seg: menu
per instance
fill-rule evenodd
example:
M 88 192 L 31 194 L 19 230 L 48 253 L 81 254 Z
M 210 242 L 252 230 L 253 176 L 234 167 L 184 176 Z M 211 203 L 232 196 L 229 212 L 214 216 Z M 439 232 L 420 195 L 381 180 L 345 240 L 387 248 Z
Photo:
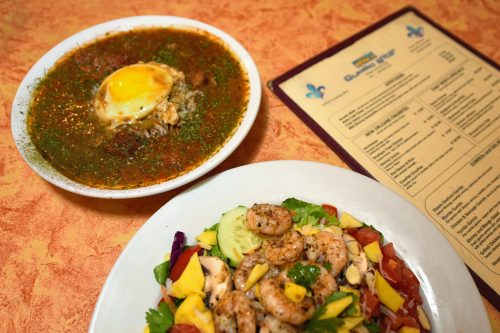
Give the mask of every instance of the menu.
M 410 6 L 387 18 L 348 40 L 328 50 L 270 82 L 271 89 L 356 170 L 372 177 L 396 191 L 414 204 L 436 224 L 471 270 L 481 291 L 498 307 L 498 296 L 500 289 L 500 80 L 498 65 L 462 42 Z

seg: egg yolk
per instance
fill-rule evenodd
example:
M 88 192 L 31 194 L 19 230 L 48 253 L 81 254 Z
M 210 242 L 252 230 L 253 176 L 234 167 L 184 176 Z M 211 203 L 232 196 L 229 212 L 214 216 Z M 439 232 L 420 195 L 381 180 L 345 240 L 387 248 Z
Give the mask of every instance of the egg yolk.
M 99 88 L 94 100 L 94 104 L 97 116 L 103 121 L 114 126 L 131 123 L 141 119 L 147 116 L 157 108 L 158 104 L 168 98 L 172 88 L 174 80 L 171 74 L 173 71 L 164 65 L 153 63 L 141 63 L 124 67 L 114 72 L 105 79 Z
M 147 97 L 164 96 L 169 92 L 167 88 L 168 84 L 163 73 L 159 73 L 157 68 L 146 66 L 130 66 L 121 69 L 112 74 L 109 78 L 108 88 L 113 100 L 116 102 L 125 102 L 142 97 Z

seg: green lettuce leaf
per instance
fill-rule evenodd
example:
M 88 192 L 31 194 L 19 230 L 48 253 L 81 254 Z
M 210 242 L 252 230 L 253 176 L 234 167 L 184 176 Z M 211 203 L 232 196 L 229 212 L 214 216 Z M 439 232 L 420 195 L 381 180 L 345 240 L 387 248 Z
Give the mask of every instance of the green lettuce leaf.
M 282 202 L 282 206 L 286 208 L 292 212 L 292 220 L 297 226 L 301 226 L 309 224 L 314 225 L 318 225 L 321 219 L 325 217 L 326 225 L 338 225 L 339 223 L 337 217 L 332 215 L 327 214 L 322 206 L 309 203 L 299 200 L 295 198 L 289 198 Z
M 311 320 L 307 323 L 306 328 L 306 332 L 311 333 L 336 333 L 338 329 L 344 324 L 344 320 L 341 318 L 333 318 L 323 319 L 321 320 L 317 319 Z
M 170 265 L 170 261 L 166 261 L 161 264 L 157 265 L 154 269 L 154 275 L 157 282 L 162 285 L 165 285 L 168 275 Z

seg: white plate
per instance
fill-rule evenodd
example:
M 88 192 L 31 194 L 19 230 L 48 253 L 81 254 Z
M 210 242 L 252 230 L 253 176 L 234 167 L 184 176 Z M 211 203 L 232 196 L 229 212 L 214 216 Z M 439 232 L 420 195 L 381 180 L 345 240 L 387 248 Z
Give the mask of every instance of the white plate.
M 290 196 L 318 204 L 331 203 L 381 230 L 387 240 L 394 243 L 395 248 L 420 280 L 426 309 L 432 323 L 433 332 L 491 332 L 489 322 L 479 293 L 467 269 L 450 245 L 430 221 L 411 204 L 379 183 L 351 171 L 319 163 L 296 161 L 276 161 L 249 165 L 226 171 L 190 188 L 167 203 L 147 221 L 128 244 L 115 264 L 103 288 L 95 308 L 89 330 L 93 333 L 124 332 L 142 332 L 145 325 L 145 311 L 156 306 L 161 296 L 152 271 L 155 266 L 163 261 L 163 255 L 169 251 L 175 231 L 183 231 L 187 234 L 189 243 L 194 244 L 194 237 L 207 227 L 217 222 L 222 213 L 242 204 L 248 206 L 254 203 L 279 203 Z
M 33 170 L 46 180 L 55 185 L 72 192 L 92 197 L 109 198 L 131 198 L 152 195 L 179 187 L 200 177 L 214 168 L 229 156 L 239 145 L 243 140 L 252 126 L 259 109 L 261 97 L 261 85 L 258 70 L 252 58 L 242 45 L 226 33 L 210 25 L 190 19 L 170 16 L 137 16 L 110 21 L 84 30 L 64 40 L 49 51 L 32 67 L 23 80 L 17 92 L 13 102 L 11 120 L 12 132 L 18 149 L 25 160 Z M 109 32 L 127 31 L 139 27 L 176 27 L 186 29 L 203 30 L 221 39 L 224 44 L 236 55 L 248 77 L 250 90 L 247 109 L 239 126 L 233 135 L 220 150 L 200 166 L 181 176 L 159 184 L 134 189 L 120 190 L 99 189 L 87 186 L 71 180 L 60 173 L 47 162 L 38 152 L 32 143 L 26 129 L 26 119 L 31 96 L 37 82 L 54 64 L 59 59 L 70 51 Z

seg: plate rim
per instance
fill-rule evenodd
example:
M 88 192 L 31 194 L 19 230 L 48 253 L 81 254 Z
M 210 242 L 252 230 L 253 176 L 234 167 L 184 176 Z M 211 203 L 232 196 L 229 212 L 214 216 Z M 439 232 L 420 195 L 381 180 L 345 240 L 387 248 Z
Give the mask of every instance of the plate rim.
M 180 202 L 187 199 L 199 190 L 205 187 L 215 186 L 219 182 L 226 181 L 230 178 L 246 172 L 268 170 L 273 168 L 292 169 L 300 169 L 307 168 L 316 170 L 327 169 L 344 177 L 357 178 L 361 184 L 373 186 L 381 190 L 381 194 L 388 195 L 403 204 L 404 208 L 409 210 L 412 216 L 423 223 L 424 229 L 433 230 L 431 236 L 439 240 L 444 251 L 439 253 L 438 257 L 444 253 L 450 256 L 447 260 L 452 262 L 454 269 L 457 269 L 454 276 L 459 276 L 464 285 L 468 286 L 466 291 L 470 298 L 465 306 L 474 310 L 475 318 L 481 321 L 474 324 L 474 328 L 484 328 L 484 332 L 491 332 L 491 327 L 482 301 L 478 290 L 470 274 L 456 252 L 439 230 L 429 219 L 407 200 L 397 193 L 376 181 L 353 171 L 325 163 L 294 160 L 279 160 L 253 163 L 227 170 L 202 181 L 185 190 L 167 202 L 150 217 L 138 230 L 119 255 L 107 277 L 95 306 L 89 329 L 89 333 L 95 333 L 98 317 L 107 293 L 109 293 L 110 284 L 129 252 L 133 251 L 134 241 L 137 237 L 141 237 L 156 224 L 161 223 L 156 220 L 161 217 L 163 212 L 167 211 Z M 419 278 L 424 295 L 426 307 L 435 300 L 429 298 L 429 294 L 434 295 L 434 286 L 428 286 L 429 271 L 422 276 L 422 270 L 411 268 Z M 431 309 L 427 308 L 428 316 L 435 319 L 436 314 L 445 314 L 449 308 L 437 310 L 435 304 L 430 304 Z M 404 245 L 396 243 L 396 249 L 399 254 Z M 407 264 L 413 258 L 403 258 Z M 461 304 L 448 304 L 459 308 Z M 431 278 L 435 278 L 437 273 L 433 273 Z M 188 240 L 193 240 L 193 237 L 188 237 Z M 432 330 L 436 333 L 441 330 Z
M 221 29 L 198 20 L 178 16 L 162 15 L 140 15 L 120 18 L 103 22 L 86 28 L 67 37 L 45 52 L 30 68 L 19 85 L 11 106 L 11 131 L 17 149 L 22 158 L 35 173 L 51 184 L 70 192 L 90 197 L 113 199 L 123 199 L 143 197 L 162 193 L 179 187 L 198 179 L 213 169 L 230 156 L 243 141 L 252 127 L 259 111 L 262 97 L 262 86 L 259 71 L 252 57 L 239 41 Z M 160 183 L 138 188 L 126 189 L 107 189 L 88 186 L 70 179 L 62 174 L 40 155 L 32 143 L 27 130 L 26 122 L 31 95 L 38 80 L 43 77 L 50 68 L 67 53 L 108 33 L 127 31 L 139 27 L 180 27 L 203 30 L 219 38 L 234 54 L 247 74 L 249 83 L 248 103 L 239 124 L 232 134 L 218 150 L 197 167 L 175 178 Z

